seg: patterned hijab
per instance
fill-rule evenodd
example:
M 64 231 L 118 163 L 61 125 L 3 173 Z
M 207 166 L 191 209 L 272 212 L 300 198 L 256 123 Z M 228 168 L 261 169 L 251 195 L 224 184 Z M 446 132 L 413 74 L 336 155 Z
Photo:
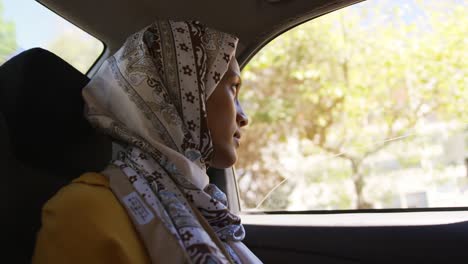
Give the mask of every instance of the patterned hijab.
M 235 247 L 246 236 L 239 217 L 228 211 L 226 196 L 214 185 L 209 184 L 206 169 L 212 154 L 213 148 L 206 118 L 206 102 L 228 68 L 229 62 L 233 58 L 238 40 L 233 36 L 207 27 L 197 22 L 181 22 L 162 20 L 154 23 L 128 38 L 122 48 L 104 62 L 96 75 L 82 92 L 87 106 L 84 114 L 94 126 L 117 140 L 124 148 L 112 165 L 121 173 L 103 173 L 109 177 L 110 187 L 127 211 L 135 226 L 153 262 L 158 259 L 155 241 L 157 237 L 156 227 L 162 223 L 181 247 L 187 260 L 193 263 L 235 263 L 252 262 L 241 256 L 247 254 L 256 257 L 247 249 L 242 253 Z

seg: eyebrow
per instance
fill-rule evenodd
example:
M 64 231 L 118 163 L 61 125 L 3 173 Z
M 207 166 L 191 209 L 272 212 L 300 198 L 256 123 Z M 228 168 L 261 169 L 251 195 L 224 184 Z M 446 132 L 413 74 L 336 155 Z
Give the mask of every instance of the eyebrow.
M 237 80 L 235 81 L 238 82 L 240 87 L 241 83 L 242 85 L 242 80 L 241 76 L 236 73 L 235 74 L 231 79 L 233 80 Z

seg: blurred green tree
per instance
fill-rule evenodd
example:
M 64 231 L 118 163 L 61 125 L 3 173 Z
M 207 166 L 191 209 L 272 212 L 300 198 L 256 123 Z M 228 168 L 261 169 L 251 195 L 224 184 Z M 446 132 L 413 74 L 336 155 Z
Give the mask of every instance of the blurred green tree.
M 366 200 L 364 192 L 367 173 L 364 164 L 366 160 L 388 146 L 414 132 L 415 127 L 431 120 L 445 120 L 467 124 L 466 106 L 468 99 L 467 82 L 468 58 L 467 53 L 468 35 L 467 6 L 453 1 L 412 2 L 424 13 L 418 14 L 408 13 L 408 6 L 387 8 L 389 2 L 378 5 L 364 5 L 345 9 L 329 14 L 293 29 L 272 41 L 253 58 L 243 71 L 244 87 L 242 100 L 249 112 L 252 122 L 243 140 L 243 146 L 239 152 L 240 158 L 237 165 L 242 199 L 247 208 L 256 207 L 273 188 L 285 180 L 280 167 L 270 165 L 262 154 L 265 148 L 294 136 L 309 140 L 314 145 L 306 152 L 311 155 L 325 152 L 347 161 L 354 188 L 355 201 L 354 208 L 373 208 L 372 202 Z M 282 199 L 287 200 L 287 194 L 283 194 Z
M 103 46 L 101 42 L 91 37 L 87 37 L 78 29 L 74 30 L 70 29 L 64 32 L 49 43 L 46 48 L 50 51 L 56 54 L 83 73 L 86 73 L 103 51 Z
M 15 26 L 14 22 L 6 21 L 3 17 L 4 10 L 2 1 L 0 0 L 0 64 L 6 61 L 17 49 L 17 47 Z

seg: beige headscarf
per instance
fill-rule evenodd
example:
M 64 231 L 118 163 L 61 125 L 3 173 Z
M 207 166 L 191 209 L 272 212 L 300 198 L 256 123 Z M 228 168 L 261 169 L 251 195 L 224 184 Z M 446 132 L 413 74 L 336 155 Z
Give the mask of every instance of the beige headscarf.
M 233 58 L 238 40 L 234 36 L 208 28 L 198 22 L 158 21 L 129 37 L 121 49 L 105 61 L 96 75 L 82 92 L 86 102 L 86 116 L 91 123 L 123 144 L 125 149 L 113 163 L 123 174 L 108 174 L 111 188 L 128 212 L 146 247 L 153 262 L 162 252 L 156 252 L 154 227 L 161 222 L 174 237 L 186 254 L 187 260 L 193 263 L 251 263 L 259 260 L 240 242 L 246 235 L 239 218 L 228 210 L 226 197 L 216 186 L 209 184 L 205 169 L 213 151 L 211 138 L 206 119 L 206 102 L 228 68 L 229 62 Z

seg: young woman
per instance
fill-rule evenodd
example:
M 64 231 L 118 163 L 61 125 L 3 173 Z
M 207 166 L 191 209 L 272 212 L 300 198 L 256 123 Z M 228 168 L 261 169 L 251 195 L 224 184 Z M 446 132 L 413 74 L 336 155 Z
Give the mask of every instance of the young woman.
M 87 105 L 85 115 L 94 126 L 112 137 L 123 149 L 115 160 L 102 173 L 86 173 L 58 192 L 43 208 L 43 225 L 39 233 L 33 263 L 261 263 L 241 241 L 245 235 L 240 219 L 228 210 L 226 196 L 215 186 L 208 183 L 207 167 L 225 168 L 233 165 L 237 158 L 236 150 L 241 140 L 241 128 L 249 122 L 237 99 L 241 83 L 239 67 L 234 55 L 237 43 L 237 37 L 207 27 L 197 22 L 158 21 L 129 37 L 118 52 L 106 60 L 90 83 L 84 88 L 83 95 Z

